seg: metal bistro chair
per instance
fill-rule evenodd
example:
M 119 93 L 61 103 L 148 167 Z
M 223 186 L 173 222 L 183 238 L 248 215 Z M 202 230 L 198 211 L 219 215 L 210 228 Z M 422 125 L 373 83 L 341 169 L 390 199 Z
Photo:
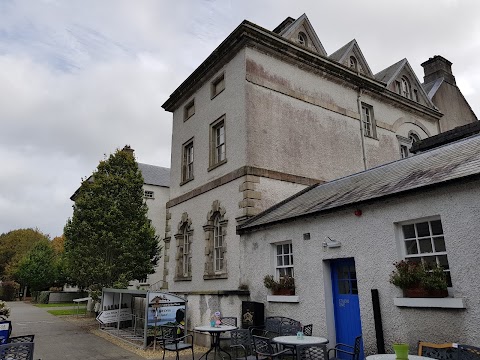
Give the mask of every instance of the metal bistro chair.
M 428 357 L 440 360 L 457 360 L 457 349 L 453 347 L 453 343 L 449 343 L 439 344 L 419 341 L 418 346 L 418 355 L 421 356 Z
M 271 339 L 264 337 L 252 335 L 254 351 L 257 359 L 263 358 L 267 358 L 270 360 L 279 359 L 283 356 L 288 355 L 292 357 L 293 353 L 291 349 L 285 349 L 281 351 L 277 351 L 275 347 L 271 344 Z
M 239 360 L 257 360 L 255 359 L 263 360 L 267 357 L 259 356 L 257 357 L 253 351 L 252 337 L 249 329 L 237 329 L 230 332 L 231 336 L 231 343 L 230 347 L 233 351 L 233 358 Z
M 313 324 L 309 324 L 302 327 L 304 328 L 302 330 L 305 336 L 312 336 L 313 332 Z
M 33 360 L 34 344 L 32 341 L 27 343 L 9 343 L 0 345 L 0 359 L 6 359 L 27 360 Z
M 22 336 L 10 337 L 8 341 L 8 343 L 23 343 L 34 342 L 34 336 L 36 335 L 24 335 Z
M 189 334 L 190 335 L 178 336 L 177 334 L 178 326 L 168 326 L 164 325 L 160 326 L 161 330 L 160 346 L 163 348 L 163 355 L 162 359 L 165 359 L 165 351 L 171 351 L 176 352 L 176 360 L 179 360 L 179 352 L 183 350 L 190 349 L 192 353 L 192 360 L 194 360 L 193 341 L 193 335 Z M 190 342 L 186 342 L 187 339 Z
M 457 359 L 460 360 L 479 360 L 480 358 L 480 348 L 478 347 L 468 345 L 458 344 L 457 353 Z
M 328 353 L 326 345 L 298 345 L 296 348 L 296 360 L 328 360 Z
M 233 326 L 237 327 L 237 317 L 222 317 L 221 320 L 221 324 L 224 325 Z M 224 333 L 220 334 L 220 341 L 226 340 L 230 340 L 230 335 L 227 331 L 227 333 Z
M 351 356 L 351 360 L 359 360 L 360 351 L 361 347 L 361 335 L 355 338 L 354 344 L 353 346 L 345 344 L 340 343 L 336 344 L 334 348 L 329 349 L 328 352 L 330 360 L 337 359 L 339 359 L 338 354 L 339 352 L 343 354 L 349 355 Z M 331 351 L 335 353 L 334 357 L 330 357 L 330 353 Z

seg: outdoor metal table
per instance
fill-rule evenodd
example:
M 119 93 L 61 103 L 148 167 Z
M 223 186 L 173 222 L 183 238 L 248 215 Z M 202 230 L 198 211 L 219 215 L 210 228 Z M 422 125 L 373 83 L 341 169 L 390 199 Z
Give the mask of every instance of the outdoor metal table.
M 195 331 L 206 332 L 210 333 L 211 337 L 211 347 L 206 353 L 201 356 L 199 360 L 205 357 L 205 360 L 208 360 L 208 355 L 213 349 L 214 353 L 214 359 L 218 352 L 222 352 L 228 355 L 231 360 L 231 355 L 227 352 L 221 349 L 220 344 L 220 334 L 224 332 L 231 331 L 237 329 L 237 326 L 222 325 L 215 327 L 209 326 L 198 326 L 194 328 Z
M 374 355 L 370 355 L 366 357 L 366 360 L 395 360 L 397 355 L 393 354 L 376 354 Z M 433 358 L 415 355 L 408 355 L 408 360 L 434 360 Z
M 271 340 L 277 344 L 288 345 L 294 345 L 292 346 L 301 345 L 311 345 L 326 344 L 329 342 L 328 339 L 322 337 L 306 336 L 305 336 L 301 339 L 297 338 L 296 334 L 295 336 L 283 336 L 275 337 Z M 384 359 L 380 359 L 378 360 L 382 360 Z

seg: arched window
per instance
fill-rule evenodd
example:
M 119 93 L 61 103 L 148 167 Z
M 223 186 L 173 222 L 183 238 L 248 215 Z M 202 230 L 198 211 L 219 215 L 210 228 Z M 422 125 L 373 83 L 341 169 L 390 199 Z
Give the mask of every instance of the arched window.
M 409 139 L 411 143 L 412 146 L 415 142 L 417 142 L 421 140 L 419 136 L 415 133 L 411 132 L 409 134 Z
M 353 56 L 352 55 L 349 59 L 349 66 L 350 68 L 356 70 L 354 71 L 358 70 L 358 64 L 356 58 Z
M 401 95 L 405 97 L 410 99 L 411 97 L 411 92 L 410 83 L 406 77 L 402 77 L 401 82 Z
M 303 32 L 299 32 L 297 36 L 297 39 L 298 43 L 304 46 L 307 46 L 307 37 L 305 33 Z
M 191 248 L 193 230 L 191 227 L 192 222 L 187 213 L 183 213 L 181 220 L 178 225 L 178 232 L 174 235 L 177 242 L 176 245 L 177 249 L 176 258 L 176 273 L 175 280 L 187 280 L 191 279 L 192 274 L 191 265 L 191 259 L 192 255 Z
M 212 205 L 212 209 L 207 216 L 207 223 L 203 226 L 205 233 L 206 247 L 205 245 L 206 253 L 204 279 L 210 279 L 227 278 L 227 261 L 226 257 L 227 249 L 227 243 L 226 239 L 227 231 L 227 225 L 228 221 L 225 217 L 226 210 L 221 206 L 219 201 L 215 200 Z
M 214 268 L 215 272 L 222 271 L 224 267 L 223 264 L 224 259 L 223 252 L 224 251 L 223 244 L 223 228 L 220 223 L 220 213 L 216 213 L 214 220 Z

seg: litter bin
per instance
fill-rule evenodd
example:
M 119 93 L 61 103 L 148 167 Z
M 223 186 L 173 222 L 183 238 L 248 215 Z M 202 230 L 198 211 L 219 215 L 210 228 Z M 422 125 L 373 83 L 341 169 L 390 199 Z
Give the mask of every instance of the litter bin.
M 247 301 L 242 301 L 242 309 L 241 318 L 242 328 L 248 328 L 253 326 L 256 327 L 264 327 L 264 304 L 259 302 Z

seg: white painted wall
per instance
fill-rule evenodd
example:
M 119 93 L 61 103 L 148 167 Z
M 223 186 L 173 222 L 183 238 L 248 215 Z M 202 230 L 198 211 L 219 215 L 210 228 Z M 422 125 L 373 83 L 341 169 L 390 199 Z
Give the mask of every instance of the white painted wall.
M 331 319 L 332 308 L 329 285 L 328 259 L 353 257 L 356 261 L 360 306 L 366 355 L 376 352 L 375 334 L 370 289 L 379 289 L 386 348 L 390 350 L 389 346 L 396 340 L 408 341 L 414 350 L 419 340 L 435 342 L 455 342 L 471 344 L 478 344 L 480 340 L 480 311 L 477 306 L 480 293 L 478 282 L 480 271 L 477 265 L 480 252 L 478 236 L 480 229 L 478 219 L 480 215 L 480 180 L 466 184 L 446 186 L 438 189 L 359 206 L 363 213 L 361 217 L 354 216 L 355 207 L 305 219 L 289 222 L 241 236 L 243 263 L 248 265 L 241 268 L 241 280 L 249 284 L 252 301 L 265 302 L 267 315 L 283 315 L 314 324 L 314 334 L 328 337 L 332 345 L 336 342 Z M 439 215 L 442 220 L 455 297 L 464 297 L 467 310 L 446 309 L 399 308 L 393 304 L 393 298 L 401 296 L 401 291 L 389 283 L 389 276 L 393 268 L 393 263 L 401 258 L 397 250 L 396 223 L 410 220 Z M 271 260 L 272 244 L 289 239 L 293 244 L 296 284 L 296 293 L 300 299 L 299 303 L 266 303 L 268 291 L 262 283 L 263 276 L 273 272 L 274 266 Z M 341 248 L 324 250 L 322 243 L 326 236 L 342 242 Z M 308 231 L 311 235 L 311 240 L 304 241 L 302 235 Z

